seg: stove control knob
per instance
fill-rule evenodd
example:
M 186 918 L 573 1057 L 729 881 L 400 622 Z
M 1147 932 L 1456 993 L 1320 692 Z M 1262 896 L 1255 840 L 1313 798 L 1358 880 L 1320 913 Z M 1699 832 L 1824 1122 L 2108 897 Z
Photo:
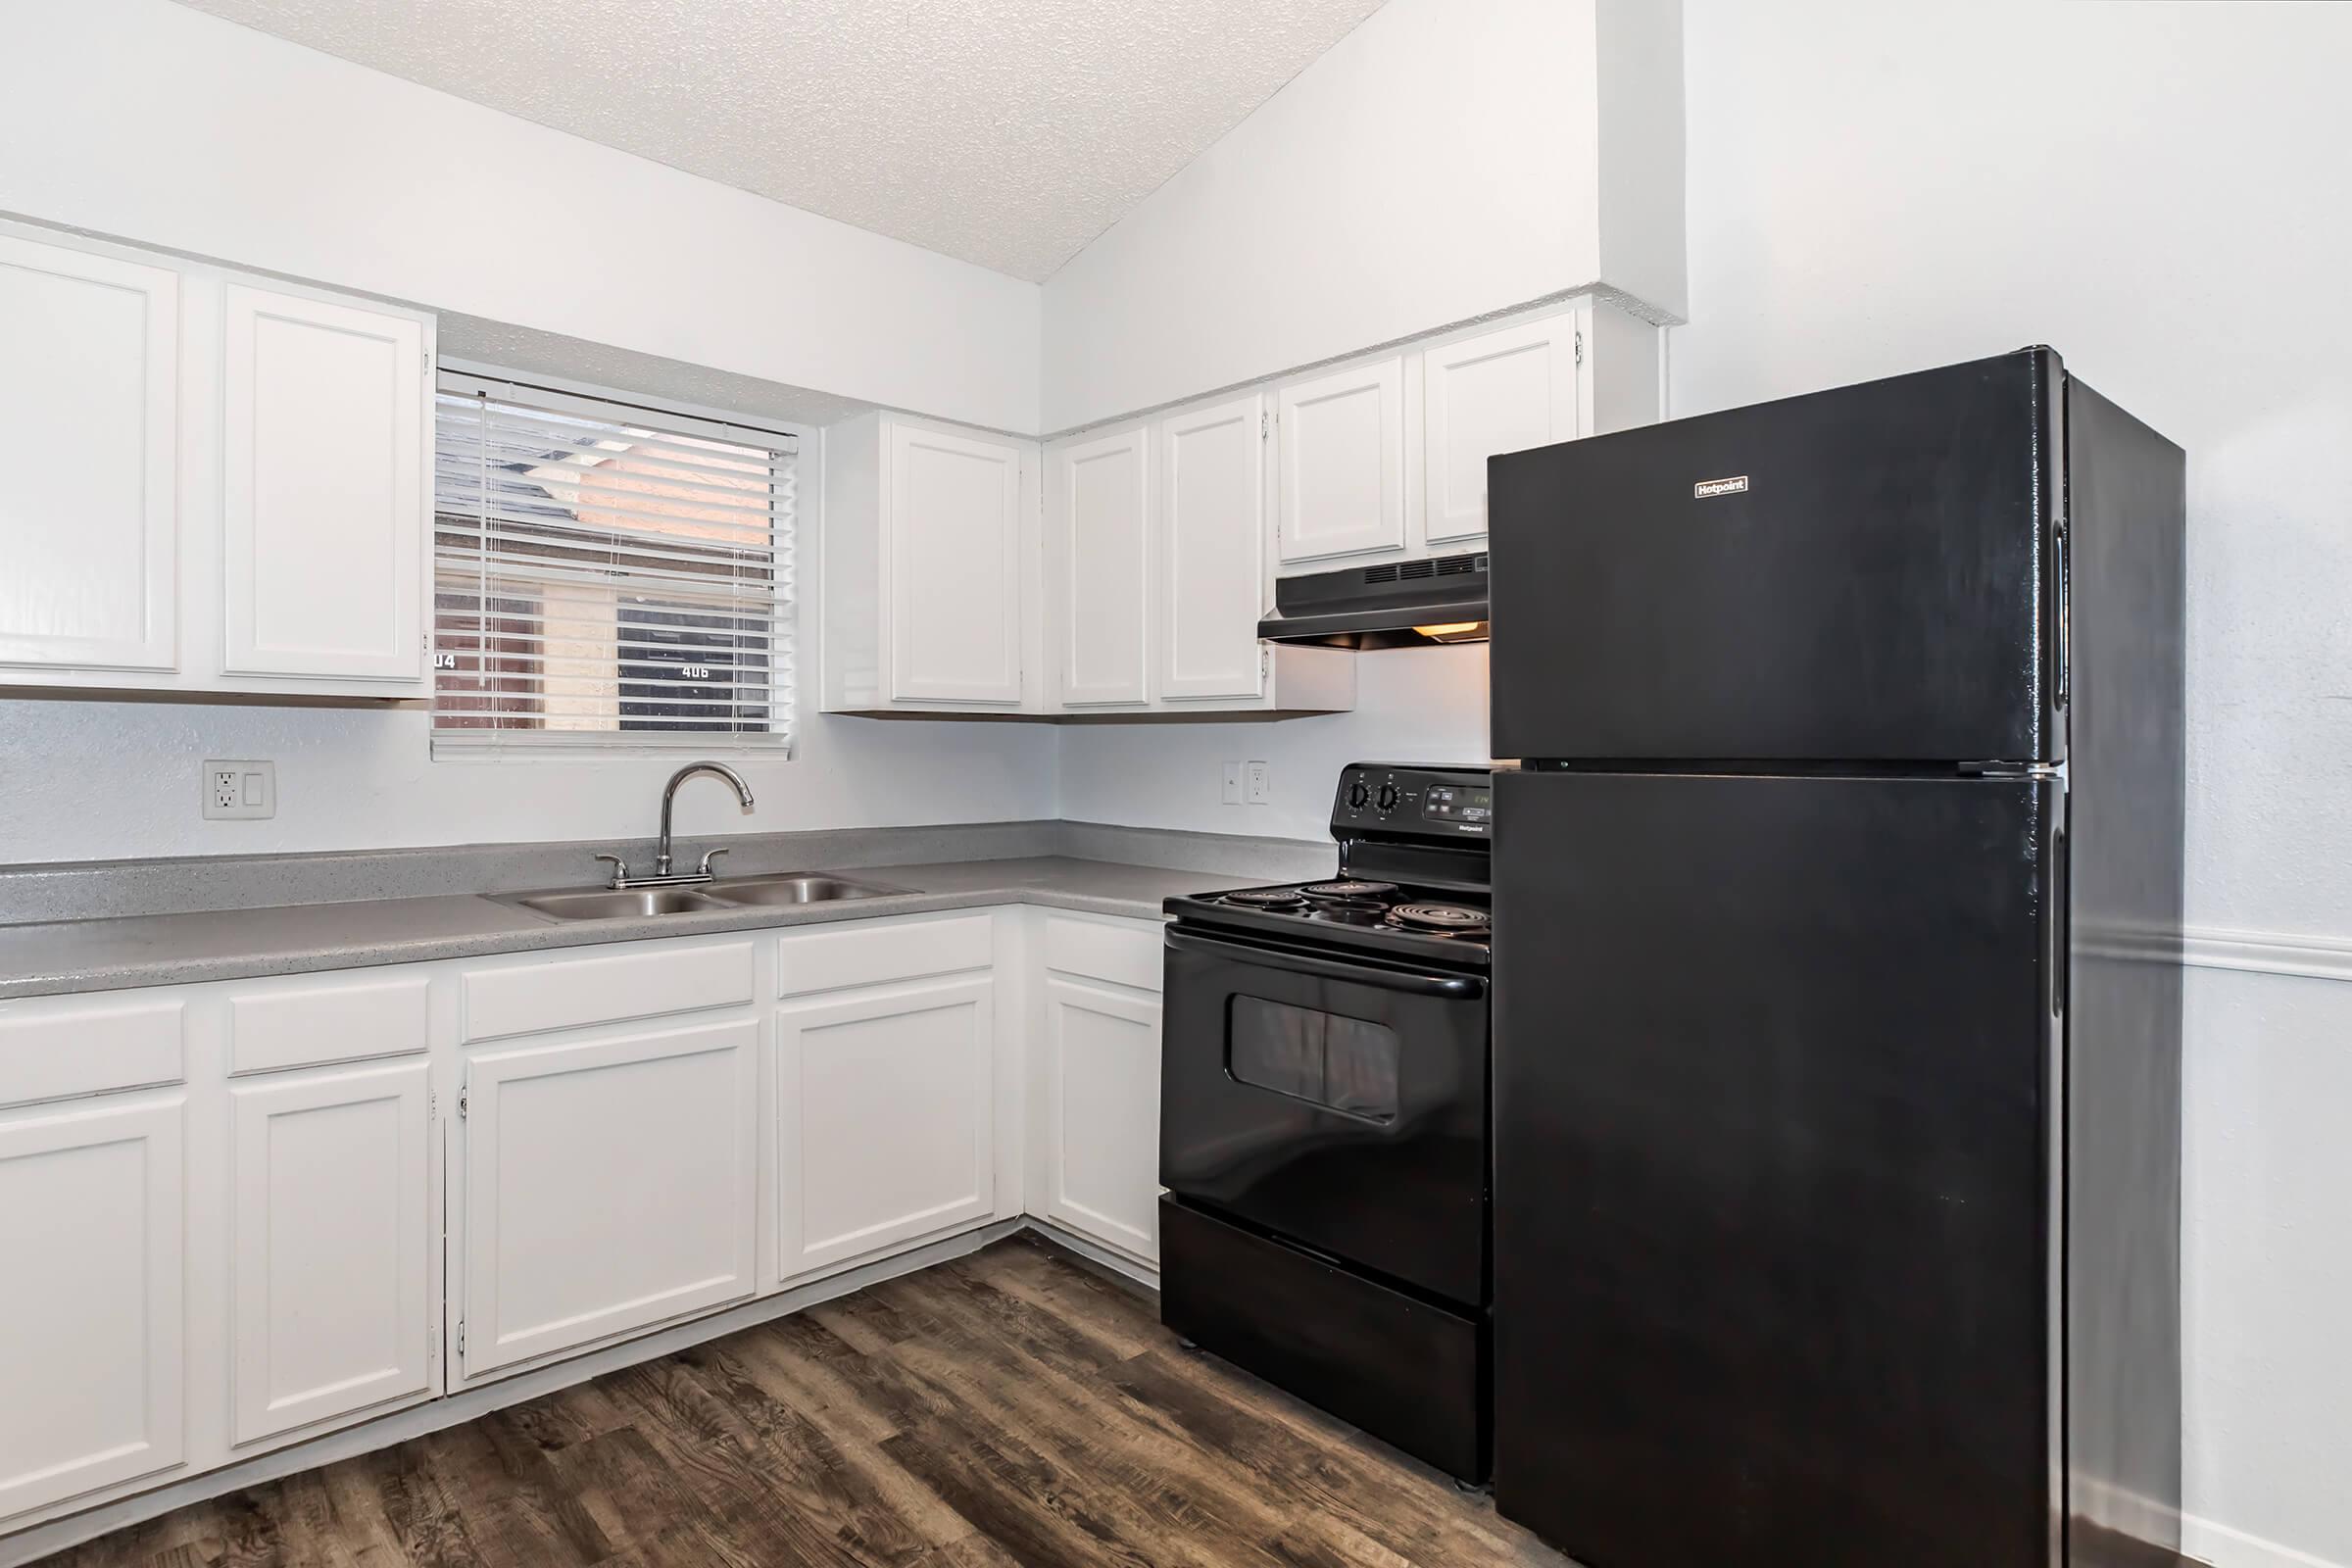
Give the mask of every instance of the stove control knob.
M 1361 810 L 1366 805 L 1370 797 L 1370 792 L 1366 784 L 1359 780 L 1351 784 L 1347 793 L 1347 802 L 1350 809 Z
M 1383 812 L 1392 811 L 1398 803 L 1399 795 L 1397 787 L 1392 782 L 1382 784 L 1379 788 L 1377 796 L 1377 807 Z

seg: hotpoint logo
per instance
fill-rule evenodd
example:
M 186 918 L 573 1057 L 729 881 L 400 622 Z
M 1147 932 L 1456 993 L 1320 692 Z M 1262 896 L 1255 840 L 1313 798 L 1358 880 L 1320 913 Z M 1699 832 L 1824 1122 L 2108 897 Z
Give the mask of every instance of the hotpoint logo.
M 1693 486 L 1693 499 L 1704 499 L 1726 495 L 1746 492 L 1750 486 L 1747 475 L 1739 475 L 1697 482 Z

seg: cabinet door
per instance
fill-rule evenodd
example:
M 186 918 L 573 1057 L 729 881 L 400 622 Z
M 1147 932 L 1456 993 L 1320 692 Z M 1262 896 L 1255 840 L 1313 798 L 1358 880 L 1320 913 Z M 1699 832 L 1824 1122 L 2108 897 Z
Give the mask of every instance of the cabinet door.
M 169 270 L 0 234 L 0 538 L 7 542 L 0 571 L 0 663 L 170 671 L 175 664 L 176 407 L 178 277 Z
M 468 1067 L 463 1114 L 466 1185 L 461 1369 L 468 1377 L 748 1297 L 755 1288 L 758 1024 L 747 1020 L 665 1029 L 475 1057 Z
M 1577 368 L 1577 317 L 1566 315 L 1507 327 L 1428 350 L 1424 355 L 1426 479 L 1425 538 L 1433 542 L 1478 538 L 1487 534 L 1486 461 L 1494 455 L 1569 440 L 1579 434 Z
M 1157 1155 L 1161 1010 L 1156 1001 L 1051 975 L 1044 982 L 1049 1144 L 1044 1210 L 1049 1218 L 1144 1260 L 1156 1262 Z
M 422 326 L 416 319 L 234 284 L 226 288 L 222 478 L 224 665 L 228 673 L 415 685 L 422 679 L 422 585 L 425 569 L 426 405 Z
M 1255 394 L 1167 417 L 1159 426 L 1161 508 L 1159 691 L 1168 699 L 1255 699 L 1262 691 L 1261 646 L 1255 629 L 1265 605 L 1265 398 Z
M 431 1276 L 428 1064 L 417 1060 L 385 1067 L 306 1074 L 242 1083 L 232 1089 L 232 1442 L 247 1444 L 431 1391 L 430 1347 L 440 1331 Z
M 1060 559 L 1058 620 L 1059 701 L 1071 707 L 1144 703 L 1148 698 L 1149 604 L 1147 594 L 1150 519 L 1148 431 L 1140 429 L 1056 449 L 1053 456 L 1054 544 Z
M 1399 355 L 1285 387 L 1279 392 L 1280 557 L 1286 563 L 1402 548 L 1406 542 L 1403 360 Z
M 891 697 L 900 702 L 1018 703 L 1022 697 L 1020 458 L 1019 448 L 895 423 L 889 427 L 888 589 L 891 607 Z
M 0 1121 L 0 1519 L 176 1465 L 183 1460 L 183 1102 L 176 1099 Z
M 993 981 L 985 976 L 878 986 L 778 1008 L 775 1042 L 778 1251 L 783 1279 L 960 1224 L 981 1222 L 993 1212 Z

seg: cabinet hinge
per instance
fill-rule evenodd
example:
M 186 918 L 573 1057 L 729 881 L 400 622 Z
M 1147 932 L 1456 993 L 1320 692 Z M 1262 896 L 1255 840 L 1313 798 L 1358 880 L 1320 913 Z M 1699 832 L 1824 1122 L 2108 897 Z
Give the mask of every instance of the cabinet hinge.
M 468 1092 L 462 1088 L 458 1097 L 457 1109 L 459 1119 L 464 1120 L 467 1118 L 469 1109 L 468 1099 Z
M 461 1319 L 457 1327 L 456 1336 L 456 1348 L 459 1355 L 463 1356 L 466 1349 L 466 1329 L 465 1320 Z
M 1574 332 L 1574 363 L 1580 366 L 1584 363 L 1585 355 L 1585 348 L 1584 339 L 1581 329 Z
M 1269 438 L 1272 416 L 1270 413 L 1261 412 L 1261 441 Z
M 428 1123 L 437 1119 L 438 1111 L 437 1091 L 428 1090 Z

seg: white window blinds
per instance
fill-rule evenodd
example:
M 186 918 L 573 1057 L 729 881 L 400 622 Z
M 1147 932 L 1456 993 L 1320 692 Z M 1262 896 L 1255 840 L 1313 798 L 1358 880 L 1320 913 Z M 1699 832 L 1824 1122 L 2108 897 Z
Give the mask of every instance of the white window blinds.
M 715 751 L 789 748 L 793 736 L 795 437 L 445 369 L 436 395 L 434 694 L 432 725 L 435 754 L 569 749 Z

